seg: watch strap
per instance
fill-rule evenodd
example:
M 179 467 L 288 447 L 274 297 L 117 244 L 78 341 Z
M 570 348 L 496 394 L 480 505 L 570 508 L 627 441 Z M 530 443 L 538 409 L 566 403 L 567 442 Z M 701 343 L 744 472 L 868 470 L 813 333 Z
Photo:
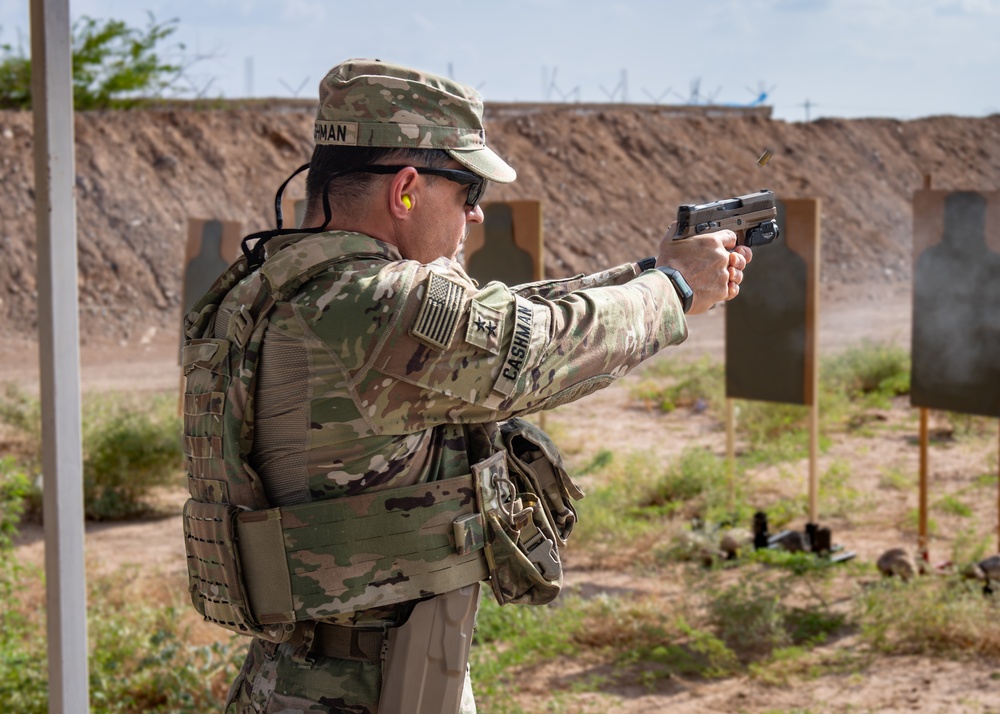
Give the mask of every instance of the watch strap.
M 664 273 L 670 280 L 681 301 L 685 315 L 690 310 L 693 300 L 693 292 L 679 271 L 674 268 L 666 266 L 656 266 L 656 260 L 655 255 L 641 260 L 637 263 L 640 273 L 653 269 L 656 269 Z
M 675 289 L 679 297 L 685 314 L 689 312 L 693 302 L 693 292 L 679 271 L 673 268 L 666 266 L 660 266 L 656 269 L 663 273 L 669 278 Z

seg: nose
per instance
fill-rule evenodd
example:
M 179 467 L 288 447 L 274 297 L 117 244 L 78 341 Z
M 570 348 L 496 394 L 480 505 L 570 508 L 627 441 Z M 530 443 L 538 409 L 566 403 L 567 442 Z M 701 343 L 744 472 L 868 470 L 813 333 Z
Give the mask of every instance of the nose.
M 466 211 L 467 223 L 482 224 L 484 221 L 484 214 L 481 206 L 477 204 L 477 205 Z

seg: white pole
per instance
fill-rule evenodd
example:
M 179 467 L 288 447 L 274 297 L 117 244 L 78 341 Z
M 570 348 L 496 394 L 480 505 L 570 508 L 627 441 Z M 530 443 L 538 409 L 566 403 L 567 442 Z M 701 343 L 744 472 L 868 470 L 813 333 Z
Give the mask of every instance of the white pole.
M 89 712 L 85 584 L 77 278 L 76 223 L 74 197 L 75 168 L 69 7 L 68 0 L 31 0 L 31 45 L 34 136 L 38 288 L 38 309 L 43 448 L 45 557 L 50 714 Z

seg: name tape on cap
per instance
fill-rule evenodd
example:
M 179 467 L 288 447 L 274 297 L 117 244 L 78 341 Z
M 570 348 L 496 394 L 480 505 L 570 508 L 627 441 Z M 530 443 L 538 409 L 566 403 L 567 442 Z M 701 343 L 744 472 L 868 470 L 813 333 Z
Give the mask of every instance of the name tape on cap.
M 358 122 L 333 122 L 316 120 L 314 130 L 314 143 L 328 145 L 356 146 L 358 142 Z

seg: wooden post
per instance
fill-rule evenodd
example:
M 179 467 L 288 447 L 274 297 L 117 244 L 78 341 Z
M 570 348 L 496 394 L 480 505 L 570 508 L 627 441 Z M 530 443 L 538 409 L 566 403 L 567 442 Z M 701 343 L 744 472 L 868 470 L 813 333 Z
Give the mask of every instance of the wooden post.
M 809 449 L 810 453 L 809 464 L 809 522 L 814 524 L 818 523 L 818 479 L 819 427 L 819 413 L 818 400 L 814 400 L 810 408 L 810 416 L 809 420 L 810 426 Z
M 928 408 L 920 407 L 920 432 L 919 436 L 920 456 L 919 470 L 918 541 L 918 552 L 925 562 L 929 561 L 928 514 L 928 443 L 929 439 L 928 416 Z
M 809 522 L 818 525 L 818 498 L 819 478 L 818 467 L 820 416 L 819 410 L 820 394 L 819 322 L 820 308 L 821 232 L 820 219 L 821 205 L 817 199 L 813 223 L 814 243 L 811 265 L 812 274 L 809 280 L 807 297 L 810 307 L 807 311 L 807 339 L 808 371 L 806 376 L 808 383 L 806 391 L 810 398 L 810 469 Z
M 726 434 L 727 472 L 729 492 L 729 507 L 731 511 L 735 503 L 735 414 L 734 399 L 727 397 L 725 410 Z
M 918 510 L 918 548 L 919 554 L 925 562 L 929 562 L 928 508 L 928 448 L 929 436 L 928 417 L 928 408 L 920 407 L 920 425 L 919 446 L 920 450 Z M 932 187 L 932 177 L 929 173 L 923 176 L 923 188 L 930 191 Z

